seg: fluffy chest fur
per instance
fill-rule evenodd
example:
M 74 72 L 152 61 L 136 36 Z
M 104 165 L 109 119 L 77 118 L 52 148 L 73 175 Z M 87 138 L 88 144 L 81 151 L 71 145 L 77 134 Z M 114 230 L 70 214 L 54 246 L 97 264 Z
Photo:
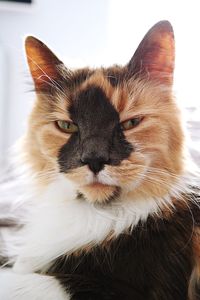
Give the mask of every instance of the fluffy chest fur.
M 91 204 L 77 194 L 76 186 L 73 185 L 62 176 L 59 176 L 55 182 L 48 186 L 46 190 L 33 196 L 32 211 L 28 219 L 27 224 L 21 231 L 21 245 L 18 250 L 17 260 L 15 264 L 15 270 L 21 272 L 31 272 L 48 268 L 48 265 L 56 258 L 62 255 L 69 254 L 82 249 L 86 249 L 98 244 L 102 244 L 105 241 L 117 237 L 123 232 L 129 229 L 133 229 L 140 221 L 145 222 L 150 214 L 158 217 L 162 212 L 163 208 L 166 204 L 173 209 L 173 203 L 169 194 L 167 198 L 153 199 L 155 198 L 142 199 L 138 199 L 133 202 L 126 194 L 119 197 L 109 204 Z M 36 204 L 35 198 L 39 198 Z
M 198 197 L 194 195 L 182 196 L 172 207 L 171 213 L 163 214 L 163 205 L 157 206 L 158 200 L 148 199 L 146 203 L 134 204 L 124 198 L 125 206 L 115 204 L 108 206 L 93 206 L 76 195 L 76 189 L 70 185 L 66 186 L 66 181 L 59 179 L 43 196 L 43 202 L 39 203 L 31 222 L 24 232 L 24 242 L 18 254 L 17 260 L 14 266 L 15 271 L 21 273 L 39 272 L 58 279 L 66 291 L 70 293 L 72 299 L 164 299 L 173 299 L 180 300 L 187 299 L 188 289 L 192 272 L 194 267 L 194 257 L 193 248 L 195 227 L 199 225 L 200 217 L 198 207 L 194 202 L 198 203 Z M 60 191 L 56 193 L 57 199 L 53 191 Z M 149 216 L 150 210 L 153 217 Z M 148 206 L 151 202 L 152 207 Z
M 192 269 L 192 261 L 191 234 L 193 226 L 193 222 L 190 210 L 186 209 L 181 212 L 177 211 L 171 219 L 154 219 L 150 217 L 145 223 L 141 222 L 129 233 L 120 234 L 114 241 L 107 242 L 101 246 L 97 246 L 83 253 L 78 252 L 67 257 L 64 256 L 56 260 L 48 272 L 58 278 L 66 289 L 69 289 L 73 296 L 72 299 L 143 299 L 182 300 L 187 298 L 187 291 Z

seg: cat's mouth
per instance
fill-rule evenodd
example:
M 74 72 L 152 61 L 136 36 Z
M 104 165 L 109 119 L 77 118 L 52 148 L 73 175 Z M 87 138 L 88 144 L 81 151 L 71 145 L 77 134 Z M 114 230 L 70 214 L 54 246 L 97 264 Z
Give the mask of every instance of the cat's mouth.
M 83 186 L 79 189 L 80 193 L 83 195 L 86 200 L 92 203 L 109 203 L 114 200 L 119 198 L 121 191 L 120 187 L 105 184 L 97 181 L 95 182 L 96 181 L 93 182 Z
M 118 184 L 116 180 L 114 178 L 107 174 L 107 172 L 103 170 L 96 175 L 93 174 L 91 175 L 90 176 L 88 184 L 89 185 L 96 187 L 102 187 L 113 186 L 117 186 Z
M 87 185 L 85 186 L 92 188 L 98 188 L 96 189 L 103 188 L 107 188 L 108 185 L 105 184 L 98 181 L 94 181 L 94 182 Z

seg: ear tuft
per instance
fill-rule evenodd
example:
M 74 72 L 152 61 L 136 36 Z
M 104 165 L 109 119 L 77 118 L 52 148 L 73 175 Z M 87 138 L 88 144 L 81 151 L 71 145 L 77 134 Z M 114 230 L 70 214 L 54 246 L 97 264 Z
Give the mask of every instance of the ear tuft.
M 35 85 L 36 91 L 47 90 L 51 88 L 55 81 L 59 81 L 60 77 L 60 72 L 59 74 L 58 66 L 62 64 L 62 63 L 44 43 L 34 37 L 30 36 L 28 36 L 25 41 L 25 46 L 27 58 L 31 74 Z
M 149 78 L 165 84 L 172 84 L 173 80 L 173 76 L 175 55 L 174 36 L 173 29 L 169 21 L 160 21 L 151 28 L 147 33 L 141 42 L 131 60 L 128 65 L 129 74 L 133 75 L 137 74 L 142 75 L 149 76 Z

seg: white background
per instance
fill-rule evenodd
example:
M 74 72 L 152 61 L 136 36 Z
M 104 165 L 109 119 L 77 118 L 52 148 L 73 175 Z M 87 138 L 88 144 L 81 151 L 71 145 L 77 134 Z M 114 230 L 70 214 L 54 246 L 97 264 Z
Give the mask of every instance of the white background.
M 31 108 L 35 95 L 30 91 L 32 87 L 24 55 L 23 44 L 24 35 L 31 34 L 42 40 L 55 51 L 58 56 L 70 65 L 89 65 L 93 66 L 108 65 L 114 63 L 126 63 L 132 56 L 138 44 L 148 29 L 155 23 L 163 19 L 167 19 L 171 21 L 174 27 L 176 39 L 176 73 L 175 88 L 180 104 L 186 106 L 196 106 L 200 105 L 200 26 L 200 16 L 199 1 L 192 0 L 188 1 L 170 0 L 166 1 L 156 0 L 70 0 L 37 0 L 31 8 L 7 9 L 3 8 L 0 2 L 0 53 L 4 53 L 0 58 L 0 148 L 1 158 L 5 150 L 15 142 L 25 131 L 27 116 Z M 196 119 L 200 118 L 197 114 Z

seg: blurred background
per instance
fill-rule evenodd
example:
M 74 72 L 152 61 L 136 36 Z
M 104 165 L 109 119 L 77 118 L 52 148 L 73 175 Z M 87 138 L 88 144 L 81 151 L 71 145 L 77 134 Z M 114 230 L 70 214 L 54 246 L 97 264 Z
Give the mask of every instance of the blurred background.
M 168 19 L 173 25 L 176 38 L 176 63 L 175 92 L 182 107 L 186 108 L 189 115 L 187 123 L 197 147 L 200 147 L 200 115 L 199 111 L 200 103 L 200 29 L 199 0 L 182 1 L 174 0 L 163 1 L 159 0 L 83 0 L 30 0 L 14 1 L 10 0 L 4 1 L 0 0 L 0 161 L 4 162 L 7 155 L 7 149 L 25 132 L 27 118 L 34 100 L 34 94 L 30 91 L 32 87 L 24 53 L 23 43 L 25 35 L 34 35 L 43 41 L 69 66 L 96 66 L 107 65 L 115 63 L 124 64 L 128 62 L 147 30 L 155 23 L 163 19 Z M 194 152 L 196 159 L 198 154 Z

